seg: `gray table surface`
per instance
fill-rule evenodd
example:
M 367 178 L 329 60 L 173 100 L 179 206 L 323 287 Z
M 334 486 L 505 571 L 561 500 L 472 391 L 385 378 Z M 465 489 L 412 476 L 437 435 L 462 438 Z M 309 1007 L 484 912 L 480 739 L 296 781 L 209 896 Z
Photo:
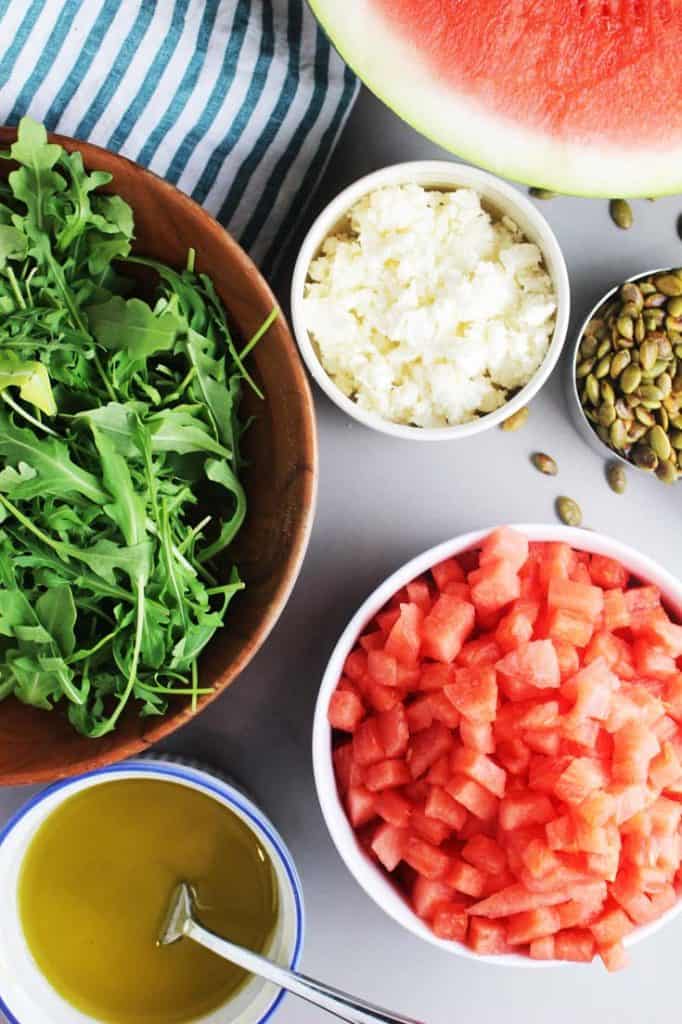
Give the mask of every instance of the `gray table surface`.
M 682 492 L 631 472 L 626 498 L 615 497 L 604 482 L 603 465 L 575 432 L 568 418 L 562 374 L 558 370 L 533 404 L 528 426 L 514 435 L 494 430 L 467 441 L 430 445 L 402 442 L 370 432 L 348 420 L 317 391 L 320 455 L 319 507 L 307 557 L 291 600 L 268 643 L 236 684 L 204 714 L 164 744 L 162 749 L 204 760 L 243 779 L 290 843 L 305 889 L 308 922 L 303 970 L 430 1024 L 494 1024 L 503 1018 L 508 1024 L 604 1024 L 633 1021 L 661 1022 L 677 1011 L 675 974 L 682 962 L 682 919 L 635 950 L 631 969 L 611 978 L 598 965 L 526 971 L 479 965 L 442 953 L 405 933 L 367 899 L 344 867 L 327 834 L 314 793 L 310 748 L 311 721 L 319 682 L 333 644 L 353 611 L 371 590 L 404 561 L 437 542 L 472 529 L 504 522 L 552 522 L 554 496 L 564 492 L 582 503 L 586 524 L 628 542 L 682 576 Z M 604 200 L 560 199 L 541 205 L 564 249 L 573 288 L 574 327 L 608 286 L 643 269 L 682 262 L 682 246 L 674 228 L 682 198 L 634 202 L 635 226 L 626 234 L 612 226 Z M 342 187 L 372 169 L 407 159 L 445 157 L 367 93 L 362 93 L 306 220 Z M 288 997 L 276 1018 L 278 1024 L 322 1024 L 327 1016 Z M 528 463 L 530 451 L 549 450 L 561 467 L 558 480 L 542 477 Z M 0 791 L 0 822 L 30 796 L 27 788 Z M 287 269 L 283 268 L 280 294 L 285 301 Z

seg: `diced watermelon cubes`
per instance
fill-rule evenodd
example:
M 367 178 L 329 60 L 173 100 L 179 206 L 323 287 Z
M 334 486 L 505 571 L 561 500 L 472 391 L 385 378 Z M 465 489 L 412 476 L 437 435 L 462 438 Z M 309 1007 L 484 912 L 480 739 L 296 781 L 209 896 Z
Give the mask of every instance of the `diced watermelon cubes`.
M 600 587 L 554 577 L 550 581 L 547 596 L 548 608 L 565 610 L 592 622 L 598 619 L 603 609 L 603 593 Z
M 621 563 L 604 555 L 592 554 L 589 563 L 589 573 L 594 584 L 604 590 L 609 590 L 617 588 L 622 591 L 627 585 L 629 578 L 629 573 Z
M 470 720 L 483 723 L 492 722 L 496 715 L 498 692 L 495 669 L 490 665 L 481 665 L 468 668 L 456 669 L 454 682 L 444 688 L 445 694 L 460 714 Z
M 554 795 L 566 803 L 574 805 L 580 804 L 595 790 L 604 788 L 608 781 L 608 776 L 603 765 L 594 759 L 585 757 L 574 758 L 564 770 L 554 786 Z
M 377 858 L 388 872 L 394 871 L 403 858 L 403 853 L 409 834 L 407 829 L 398 828 L 390 824 L 386 823 L 378 827 L 371 844 L 371 848 Z
M 408 746 L 407 763 L 413 779 L 418 779 L 442 756 L 450 751 L 454 743 L 451 731 L 443 723 L 436 722 L 427 728 L 413 735 Z
M 462 828 L 467 818 L 467 813 L 464 807 L 458 803 L 440 786 L 432 786 L 425 807 L 425 814 L 429 817 L 433 818 L 448 825 L 450 829 L 457 831 Z
M 595 945 L 594 938 L 587 929 L 564 929 L 555 936 L 555 959 L 578 962 L 590 962 L 595 956 Z
M 622 943 L 617 943 L 608 947 L 604 947 L 599 950 L 599 954 L 607 970 L 611 973 L 616 972 L 626 967 L 628 963 L 628 958 L 627 953 Z
M 440 903 L 436 910 L 432 922 L 432 928 L 435 935 L 439 938 L 446 940 L 463 942 L 466 937 L 468 926 L 468 916 L 465 909 L 460 905 L 453 903 Z
M 439 905 L 451 901 L 453 897 L 453 890 L 443 882 L 430 880 L 419 874 L 415 878 L 412 890 L 412 904 L 418 916 L 427 921 L 433 917 Z
M 509 945 L 521 945 L 533 942 L 534 940 L 552 935 L 559 931 L 561 926 L 558 911 L 552 907 L 540 907 L 534 910 L 526 911 L 510 917 L 507 924 L 507 941 Z
M 487 875 L 500 875 L 505 869 L 507 865 L 507 858 L 505 853 L 495 840 L 482 833 L 477 833 L 467 841 L 461 851 L 462 858 L 469 863 L 477 867 Z
M 375 720 L 378 741 L 387 758 L 394 758 L 401 757 L 406 753 L 410 734 L 406 712 L 402 704 L 398 703 L 392 708 L 377 715 Z
M 328 719 L 331 727 L 343 731 L 353 733 L 359 724 L 365 716 L 365 709 L 361 699 L 357 694 L 349 690 L 342 690 L 338 689 L 331 697 L 328 713 Z
M 409 667 L 417 663 L 421 643 L 420 629 L 423 618 L 423 612 L 417 604 L 401 604 L 399 617 L 390 632 L 385 644 L 386 653 L 393 656 L 398 662 Z
M 571 644 L 576 647 L 582 648 L 588 645 L 595 627 L 593 622 L 576 613 L 563 608 L 555 608 L 549 613 L 547 628 L 547 634 L 554 641 L 563 641 Z
M 449 558 L 438 564 L 433 566 L 431 570 L 432 575 L 439 590 L 443 590 L 448 583 L 453 582 L 462 582 L 466 579 L 464 571 L 456 558 Z
M 555 688 L 560 685 L 560 673 L 558 661 L 554 647 L 550 640 L 538 640 L 521 645 L 515 650 L 508 654 L 496 664 L 497 671 L 505 675 L 537 689 Z
M 446 561 L 404 587 L 371 622 L 348 657 L 327 710 L 334 731 L 333 760 L 338 791 L 362 849 L 402 888 L 408 886 L 414 910 L 441 940 L 466 943 L 482 956 L 519 952 L 532 958 L 588 962 L 598 953 L 608 970 L 619 970 L 626 962 L 623 941 L 634 928 L 657 919 L 676 902 L 682 881 L 682 627 L 664 608 L 658 588 L 633 581 L 627 569 L 611 558 L 574 551 L 565 544 L 534 544 L 506 527 L 490 535 L 480 549 Z
M 502 561 L 508 564 L 517 571 L 525 564 L 529 555 L 529 543 L 526 537 L 517 531 L 508 527 L 502 527 L 493 531 L 488 535 L 483 543 L 479 558 L 479 565 L 484 566 Z
M 530 791 L 515 793 L 510 793 L 502 799 L 499 809 L 499 822 L 502 829 L 507 831 L 526 827 L 530 825 L 544 825 L 555 817 L 555 809 L 550 799 L 547 795 Z
M 497 811 L 498 799 L 477 782 L 462 775 L 455 775 L 447 787 L 447 792 L 458 802 L 477 818 L 488 822 L 493 819 Z
M 357 785 L 349 788 L 346 798 L 346 805 L 349 818 L 353 827 L 357 828 L 368 823 L 376 817 L 375 800 L 373 794 L 363 786 Z
M 370 677 L 377 683 L 383 686 L 394 687 L 398 685 L 398 666 L 396 658 L 389 654 L 384 649 L 376 649 L 368 652 L 367 661 L 367 670 Z
M 627 783 L 645 783 L 648 777 L 649 765 L 652 759 L 659 752 L 659 745 L 658 741 L 651 731 L 644 726 L 634 721 L 625 725 L 613 735 L 614 746 L 612 776 L 614 780 Z
M 461 717 L 459 725 L 459 733 L 462 744 L 470 749 L 484 753 L 493 753 L 495 750 L 495 743 L 493 733 L 492 724 L 488 722 L 474 721 L 465 717 Z
M 376 718 L 369 718 L 357 727 L 353 739 L 353 755 L 357 764 L 364 767 L 379 762 L 385 758 L 385 751 L 381 741 Z
M 545 937 L 539 938 L 532 941 L 529 946 L 529 955 L 531 959 L 547 961 L 555 959 L 555 945 L 554 936 L 550 935 Z
M 437 661 L 448 663 L 452 662 L 460 651 L 464 642 L 474 628 L 475 618 L 475 610 L 473 605 L 449 594 L 441 594 L 424 620 L 421 635 L 422 654 Z
M 406 828 L 409 824 L 413 806 L 411 802 L 399 791 L 395 789 L 387 789 L 377 794 L 374 804 L 375 813 L 388 823 L 402 829 Z
M 400 759 L 387 759 L 367 767 L 365 774 L 365 785 L 371 792 L 375 792 L 404 785 L 410 782 L 412 777 L 406 762 Z
M 504 797 L 506 778 L 506 771 L 485 755 L 461 746 L 452 751 L 451 764 L 453 772 L 463 774 L 474 780 L 497 797 Z
M 480 898 L 486 887 L 486 874 L 476 867 L 457 858 L 453 861 L 448 869 L 444 879 L 451 887 L 457 891 L 473 898 Z
M 421 875 L 430 880 L 441 879 L 445 874 L 450 864 L 450 858 L 439 849 L 415 835 L 409 835 L 404 843 L 403 852 L 403 859 Z
M 492 955 L 504 953 L 509 949 L 506 939 L 506 927 L 501 923 L 476 917 L 471 917 L 469 922 L 468 943 L 473 950 L 481 955 Z
M 472 572 L 468 576 L 471 598 L 478 612 L 489 613 L 501 609 L 520 596 L 520 581 L 517 573 L 512 564 L 501 560 L 491 562 Z
M 619 942 L 633 931 L 634 926 L 624 911 L 620 908 L 614 905 L 591 924 L 590 929 L 600 949 L 614 945 Z

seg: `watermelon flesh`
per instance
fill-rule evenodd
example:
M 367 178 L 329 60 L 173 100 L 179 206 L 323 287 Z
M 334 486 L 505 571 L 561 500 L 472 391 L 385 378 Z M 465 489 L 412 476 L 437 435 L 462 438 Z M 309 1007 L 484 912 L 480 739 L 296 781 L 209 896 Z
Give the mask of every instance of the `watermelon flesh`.
M 682 882 L 682 627 L 670 617 L 656 588 L 643 586 L 620 564 L 557 544 L 528 546 L 525 538 L 506 528 L 489 534 L 479 550 L 442 564 L 409 585 L 388 604 L 398 615 L 388 620 L 384 608 L 368 626 L 348 659 L 327 711 L 334 738 L 333 758 L 339 794 L 362 848 L 390 875 L 437 938 L 464 943 L 480 954 L 521 953 L 533 959 L 589 961 L 597 954 L 610 972 L 625 966 L 627 938 L 636 927 L 655 920 L 676 903 Z M 588 645 L 570 647 L 546 632 L 557 611 L 571 616 L 596 638 Z M 534 601 L 521 596 L 519 582 L 532 576 L 536 581 Z M 470 602 L 449 592 L 453 584 L 469 586 Z M 376 686 L 391 694 L 390 707 L 377 706 Z M 651 675 L 663 651 L 668 667 L 662 676 Z M 485 579 L 485 601 L 477 605 L 476 588 Z M 619 594 L 617 616 L 607 595 Z
M 396 0 L 311 0 L 312 8 L 344 58 L 374 92 L 408 122 L 448 150 L 506 177 L 569 194 L 613 196 L 657 195 L 682 191 L 682 65 L 678 57 L 682 26 L 682 0 Z M 636 110 L 637 132 L 632 132 L 632 119 Z

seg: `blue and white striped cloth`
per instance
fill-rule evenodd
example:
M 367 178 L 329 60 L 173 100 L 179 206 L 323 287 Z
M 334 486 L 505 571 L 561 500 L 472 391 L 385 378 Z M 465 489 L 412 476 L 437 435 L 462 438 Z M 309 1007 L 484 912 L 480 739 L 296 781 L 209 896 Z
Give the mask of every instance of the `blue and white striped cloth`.
M 14 124 L 27 112 L 54 130 L 118 151 L 154 170 L 202 203 L 242 242 L 267 273 L 283 248 L 325 168 L 357 92 L 354 76 L 331 48 L 303 0 L 0 0 L 0 123 Z

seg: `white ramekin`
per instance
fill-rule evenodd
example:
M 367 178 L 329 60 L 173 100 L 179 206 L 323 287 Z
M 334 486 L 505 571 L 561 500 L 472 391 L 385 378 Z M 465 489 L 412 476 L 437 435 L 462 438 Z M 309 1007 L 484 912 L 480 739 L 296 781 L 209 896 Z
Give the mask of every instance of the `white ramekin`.
M 466 534 L 445 542 L 421 554 L 396 571 L 369 596 L 353 617 L 334 648 L 322 681 L 315 712 L 313 732 L 313 765 L 318 796 L 325 821 L 337 850 L 351 873 L 370 898 L 399 924 L 418 937 L 455 955 L 496 965 L 520 967 L 547 967 L 556 962 L 537 961 L 515 954 L 480 956 L 461 943 L 438 939 L 412 909 L 407 901 L 391 883 L 388 877 L 363 851 L 348 820 L 337 791 L 332 760 L 331 731 L 327 718 L 329 702 L 342 673 L 344 663 L 364 628 L 399 589 L 440 561 L 479 546 L 490 530 Z M 682 615 L 682 583 L 650 559 L 626 545 L 591 531 L 556 525 L 519 525 L 514 527 L 535 541 L 563 541 L 575 548 L 608 556 L 620 561 L 638 578 L 658 586 L 668 607 L 676 614 Z M 652 924 L 639 927 L 624 941 L 628 947 L 653 934 L 679 914 L 682 902 L 678 903 Z
M 270 857 L 277 880 L 280 908 L 278 924 L 266 954 L 286 966 L 297 968 L 301 956 L 304 930 L 304 914 L 301 884 L 290 854 L 280 836 L 266 817 L 239 789 L 204 770 L 183 764 L 141 760 L 126 762 L 58 783 L 39 793 L 17 813 L 0 833 L 0 903 L 3 909 L 0 919 L 0 1010 L 11 1024 L 98 1024 L 97 1020 L 73 1008 L 48 983 L 33 959 L 24 938 L 18 911 L 17 885 L 23 857 L 37 828 L 64 800 L 90 787 L 118 780 L 147 778 L 170 782 L 195 789 L 228 807 L 252 829 Z M 280 990 L 254 977 L 223 1006 L 198 1020 L 194 1024 L 263 1024 L 273 1014 L 284 995 Z
M 331 400 L 350 416 L 366 426 L 395 437 L 425 441 L 454 440 L 474 435 L 497 425 L 531 401 L 549 377 L 559 358 L 566 336 L 570 313 L 570 287 L 564 258 L 552 229 L 530 200 L 517 189 L 492 175 L 478 169 L 448 161 L 416 161 L 390 166 L 363 177 L 340 193 L 320 214 L 305 237 L 295 265 L 291 293 L 291 312 L 294 331 L 301 354 L 311 375 Z M 448 190 L 464 187 L 474 189 L 480 196 L 484 206 L 495 214 L 511 216 L 529 240 L 537 244 L 541 250 L 557 296 L 556 324 L 550 346 L 544 361 L 526 386 L 501 408 L 468 423 L 442 428 L 424 428 L 394 423 L 360 407 L 339 388 L 323 368 L 308 333 L 303 312 L 304 289 L 309 267 L 327 237 L 342 224 L 350 208 L 365 195 L 379 188 L 414 182 L 426 188 Z

